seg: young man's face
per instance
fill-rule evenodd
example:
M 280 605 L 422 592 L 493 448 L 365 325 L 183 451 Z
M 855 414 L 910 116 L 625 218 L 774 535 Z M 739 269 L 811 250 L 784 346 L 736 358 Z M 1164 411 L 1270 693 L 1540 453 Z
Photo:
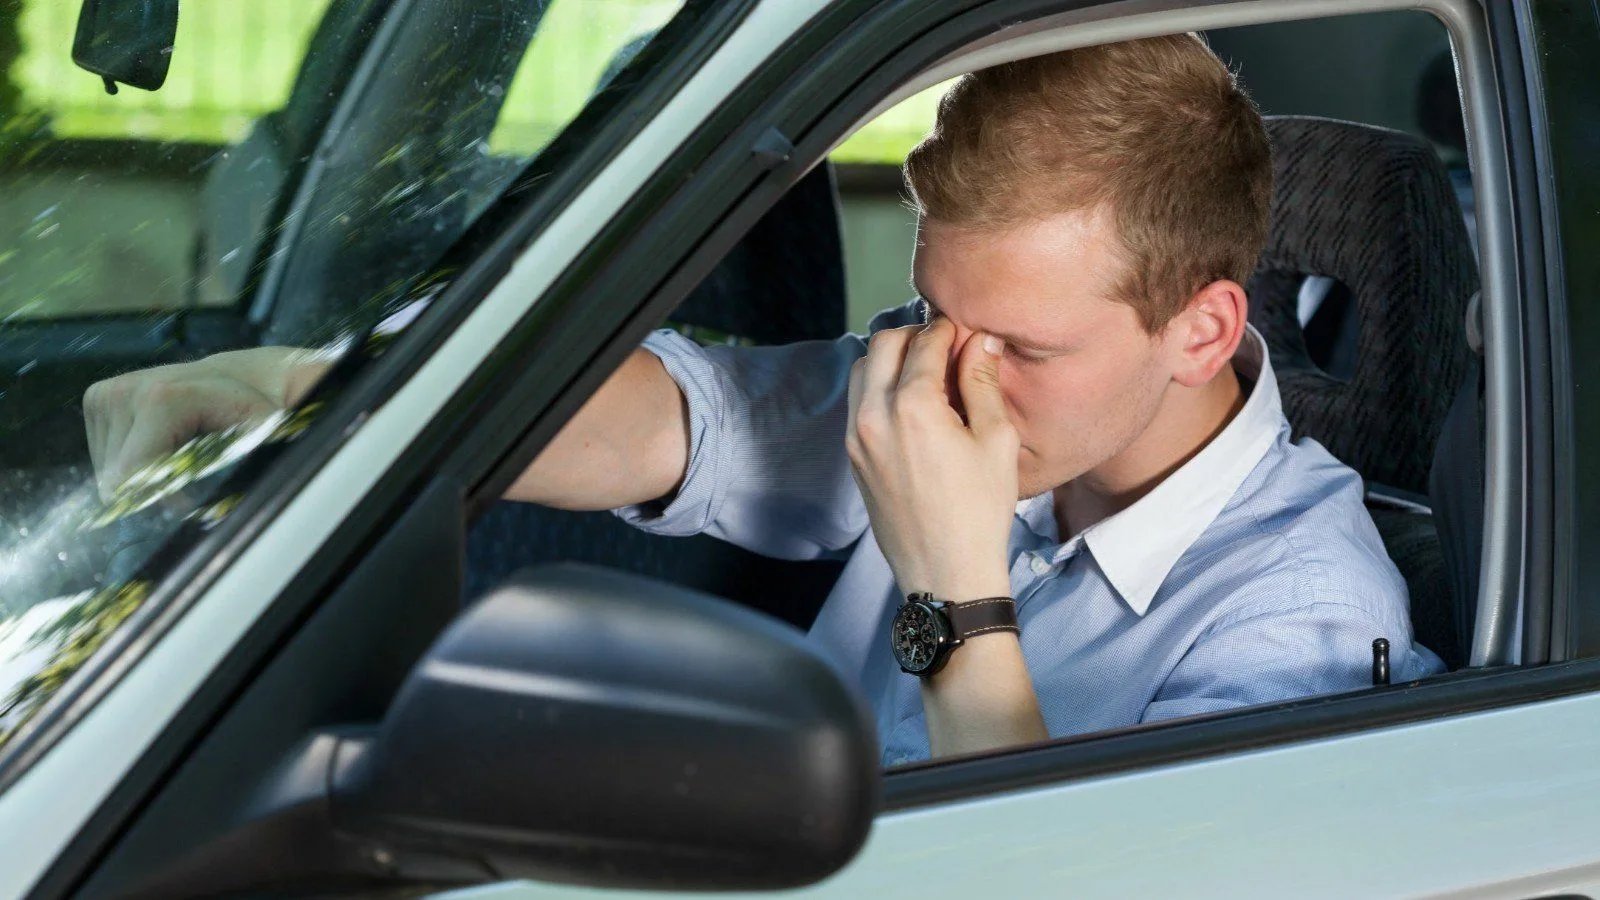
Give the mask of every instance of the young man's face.
M 1084 212 L 1058 215 L 1035 224 L 1003 231 L 979 232 L 922 220 L 914 266 L 914 284 L 933 314 L 946 316 L 958 327 L 951 368 L 968 338 L 981 331 L 1007 340 L 1000 368 L 1001 386 L 1011 418 L 1020 435 L 1019 496 L 1030 497 L 1094 471 L 1126 449 L 1153 421 L 1173 379 L 1166 362 L 1172 357 L 1161 335 L 1148 334 L 1132 306 L 1107 299 L 1113 284 L 1125 269 L 1109 215 Z

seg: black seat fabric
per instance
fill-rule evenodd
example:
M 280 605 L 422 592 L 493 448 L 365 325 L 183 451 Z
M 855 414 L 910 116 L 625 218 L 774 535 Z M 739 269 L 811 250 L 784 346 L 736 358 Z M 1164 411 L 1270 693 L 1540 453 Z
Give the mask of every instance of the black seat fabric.
M 1266 126 L 1274 148 L 1274 192 L 1269 242 L 1250 284 L 1251 320 L 1266 339 L 1294 435 L 1313 437 L 1372 484 L 1418 497 L 1426 496 L 1436 441 L 1472 357 L 1464 335 L 1464 312 L 1477 286 L 1476 264 L 1451 183 L 1430 146 L 1408 134 L 1339 121 L 1304 117 L 1269 117 Z M 1410 586 L 1416 638 L 1454 666 L 1462 661 L 1461 631 L 1431 515 L 1377 504 L 1372 511 L 1391 555 Z M 1331 331 L 1355 336 L 1349 378 L 1336 378 L 1314 363 L 1299 316 L 1299 291 L 1308 276 L 1332 277 L 1348 294 L 1356 328 Z
M 661 578 L 741 602 L 803 627 L 807 627 L 842 569 L 842 562 L 832 560 L 799 562 L 768 559 L 706 536 L 679 538 L 652 536 L 626 525 L 608 512 L 572 513 L 521 503 L 499 502 L 474 523 L 468 535 L 467 599 L 476 598 L 511 571 L 538 562 L 563 560 L 595 563 Z M 769 344 L 838 337 L 846 328 L 845 282 L 837 196 L 831 168 L 824 162 L 786 194 L 680 305 L 668 322 L 697 337 L 720 341 L 724 335 L 753 343 Z
M 1312 436 L 1372 482 L 1425 495 L 1434 445 L 1471 355 L 1463 333 L 1466 304 L 1477 288 L 1476 266 L 1450 182 L 1430 147 L 1411 135 L 1351 123 L 1303 117 L 1269 117 L 1268 132 L 1273 144 L 1275 185 L 1269 242 L 1250 285 L 1251 319 L 1266 339 L 1295 432 Z M 1311 274 L 1334 278 L 1351 293 L 1358 322 L 1355 370 L 1348 382 L 1331 377 L 1312 362 L 1296 312 L 1299 285 Z

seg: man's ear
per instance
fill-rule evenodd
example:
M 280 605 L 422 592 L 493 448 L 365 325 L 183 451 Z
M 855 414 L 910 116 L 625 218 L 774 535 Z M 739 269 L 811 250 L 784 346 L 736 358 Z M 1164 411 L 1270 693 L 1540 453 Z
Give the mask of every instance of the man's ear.
M 1173 379 L 1186 387 L 1196 387 L 1206 384 L 1231 360 L 1244 334 L 1248 313 L 1247 295 L 1243 287 L 1231 280 L 1218 280 L 1206 285 L 1193 295 L 1180 313 L 1168 324 L 1166 338 L 1173 360 Z

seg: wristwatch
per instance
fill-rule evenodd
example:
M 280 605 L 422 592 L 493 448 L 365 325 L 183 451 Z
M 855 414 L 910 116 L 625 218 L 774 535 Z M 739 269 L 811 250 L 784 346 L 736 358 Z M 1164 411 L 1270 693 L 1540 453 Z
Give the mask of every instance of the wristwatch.
M 952 650 L 976 635 L 998 631 L 1020 633 L 1014 600 L 1009 597 L 996 597 L 956 603 L 934 600 L 932 593 L 911 593 L 896 613 L 891 626 L 891 650 L 903 672 L 921 677 L 928 677 L 938 672 L 945 664 Z

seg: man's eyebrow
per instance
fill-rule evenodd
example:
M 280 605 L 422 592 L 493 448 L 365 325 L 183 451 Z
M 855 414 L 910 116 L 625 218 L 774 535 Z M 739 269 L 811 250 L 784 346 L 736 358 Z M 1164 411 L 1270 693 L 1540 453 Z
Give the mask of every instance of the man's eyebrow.
M 989 334 L 999 337 L 1008 344 L 1021 349 L 1043 352 L 1057 352 L 1066 348 L 1042 344 L 1032 339 L 1011 335 L 996 331 L 990 331 Z M 936 302 L 913 281 L 911 286 L 925 307 L 925 312 L 934 315 L 943 315 Z

